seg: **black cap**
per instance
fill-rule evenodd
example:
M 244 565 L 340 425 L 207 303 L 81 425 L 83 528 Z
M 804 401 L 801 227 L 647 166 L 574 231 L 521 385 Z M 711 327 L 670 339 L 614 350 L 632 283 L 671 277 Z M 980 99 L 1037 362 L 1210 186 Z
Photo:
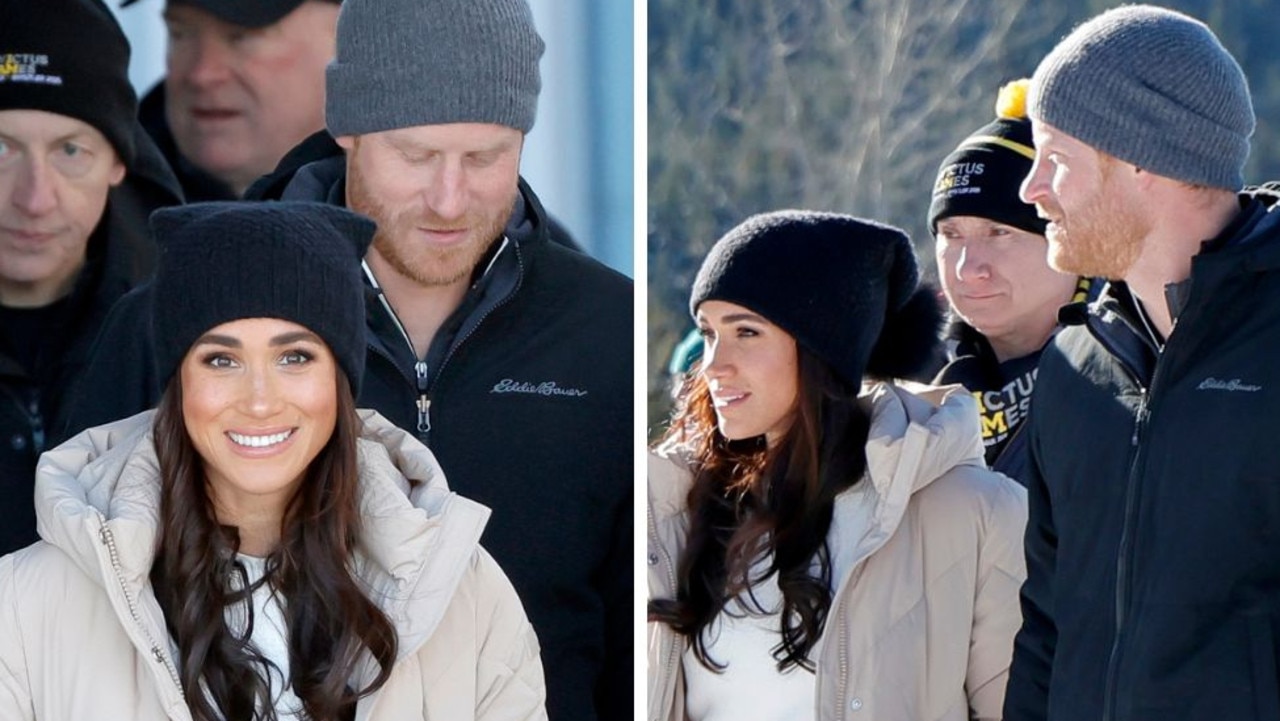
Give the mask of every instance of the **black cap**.
M 857 387 L 864 375 L 880 378 L 912 378 L 932 361 L 941 326 L 942 313 L 933 289 L 920 283 L 916 259 L 908 236 L 896 227 L 841 214 L 798 210 L 786 210 L 752 216 L 719 239 L 705 258 L 693 284 L 689 308 L 695 318 L 699 305 L 708 300 L 726 301 L 752 310 L 789 333 L 797 342 L 826 363 L 851 387 Z
M 201 9 L 228 23 L 249 28 L 261 28 L 275 23 L 303 4 L 307 0 L 168 0 L 169 4 L 188 5 Z M 126 7 L 139 1 L 137 0 L 124 0 L 120 7 Z M 337 4 L 342 0 L 325 0 Z
M 996 104 L 998 118 L 974 132 L 943 160 L 934 184 L 928 218 L 929 230 L 936 235 L 938 220 L 954 216 L 971 216 L 985 218 L 1040 235 L 1045 233 L 1047 221 L 1038 217 L 1034 206 L 1023 202 L 1019 196 L 1021 183 L 1031 169 L 1034 151 L 1030 122 L 1025 113 L 1026 80 L 1018 80 L 1002 87 Z
M 40 110 L 78 119 L 98 129 L 112 145 L 126 166 L 131 168 L 136 153 L 137 99 L 128 77 L 129 44 L 114 16 L 102 0 L 41 0 L 23 4 L 21 10 L 9 11 L 0 23 L 0 110 Z
M 364 282 L 360 264 L 376 227 L 371 220 L 339 206 L 301 201 L 255 202 L 235 201 L 191 204 L 160 209 L 151 215 L 150 226 L 161 253 L 155 277 L 152 323 L 155 337 L 164 341 L 155 344 L 154 353 L 161 386 L 166 386 L 194 342 L 212 327 L 243 318 L 277 318 L 297 323 L 322 337 L 349 380 L 353 394 L 358 394 L 365 361 Z

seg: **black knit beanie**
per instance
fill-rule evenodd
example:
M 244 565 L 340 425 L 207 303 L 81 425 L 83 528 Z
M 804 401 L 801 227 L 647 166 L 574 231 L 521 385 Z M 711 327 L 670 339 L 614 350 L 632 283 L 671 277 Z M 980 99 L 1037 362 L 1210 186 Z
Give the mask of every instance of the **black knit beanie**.
M 695 316 L 700 304 L 710 299 L 731 302 L 758 313 L 793 336 L 797 342 L 831 366 L 854 389 L 867 376 L 889 379 L 914 376 L 932 361 L 943 317 L 935 291 L 921 284 L 913 248 L 906 234 L 897 228 L 845 215 L 809 211 L 787 210 L 752 216 L 718 240 L 705 258 L 694 282 L 689 311 Z
M 40 0 L 13 4 L 0 20 L 0 110 L 40 110 L 78 119 L 98 129 L 112 145 L 125 165 L 131 168 L 136 151 L 135 138 L 137 99 L 128 77 L 130 46 L 114 16 L 101 0 Z
M 943 160 L 934 184 L 928 218 L 929 230 L 936 235 L 938 221 L 951 216 L 973 216 L 992 220 L 1039 235 L 1046 233 L 1047 221 L 1037 216 L 1034 205 L 1024 203 L 1019 196 L 1020 185 L 1032 167 L 1034 152 L 1030 122 L 1027 118 L 1025 104 L 1029 81 L 1024 78 L 1001 87 L 996 106 L 997 118 L 972 134 Z
M 200 203 L 161 209 L 151 214 L 150 225 L 161 254 L 154 282 L 153 322 L 158 379 L 165 388 L 193 343 L 208 330 L 223 323 L 246 318 L 277 318 L 301 324 L 322 338 L 349 379 L 354 396 L 358 394 L 366 357 L 364 287 L 360 264 L 376 227 L 373 221 L 336 205 L 308 202 L 222 202 Z

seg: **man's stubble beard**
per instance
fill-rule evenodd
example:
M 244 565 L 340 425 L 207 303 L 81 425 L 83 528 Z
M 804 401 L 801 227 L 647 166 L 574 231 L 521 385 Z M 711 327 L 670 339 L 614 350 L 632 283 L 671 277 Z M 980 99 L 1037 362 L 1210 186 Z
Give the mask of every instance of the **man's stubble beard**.
M 1054 224 L 1050 225 L 1045 234 L 1049 242 L 1049 265 L 1059 272 L 1086 277 L 1098 277 L 1110 280 L 1123 280 L 1141 255 L 1150 226 L 1125 206 L 1124 201 L 1112 193 L 1105 192 L 1106 182 L 1114 168 L 1105 166 L 1102 171 L 1103 182 L 1091 203 L 1084 206 L 1088 209 L 1073 213 L 1070 230 Z M 1061 218 L 1061 209 L 1053 208 L 1055 216 Z
M 465 241 L 450 248 L 441 249 L 428 247 L 425 243 L 415 243 L 412 239 L 415 228 L 424 225 L 453 225 L 440 222 L 416 208 L 395 212 L 374 198 L 357 168 L 352 163 L 347 181 L 348 202 L 351 209 L 371 217 L 378 225 L 371 246 L 396 272 L 420 285 L 430 287 L 449 286 L 470 277 L 476 266 L 496 241 L 502 237 L 516 201 L 515 192 L 505 209 L 486 216 L 470 213 L 463 220 L 470 230 Z

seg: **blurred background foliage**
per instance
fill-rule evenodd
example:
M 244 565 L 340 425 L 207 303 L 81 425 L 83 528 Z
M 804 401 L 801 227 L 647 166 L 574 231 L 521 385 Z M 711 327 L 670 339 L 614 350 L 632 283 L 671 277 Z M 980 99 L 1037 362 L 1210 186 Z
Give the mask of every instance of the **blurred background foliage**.
M 1032 74 L 1039 59 L 1076 25 L 1119 1 L 965 0 L 713 0 L 648 0 L 648 417 L 651 437 L 660 430 L 671 408 L 666 365 L 674 346 L 692 327 L 687 308 L 688 291 L 703 255 L 719 236 L 751 214 L 781 208 L 823 209 L 869 217 L 903 227 L 913 238 L 927 278 L 935 278 L 932 241 L 924 222 L 937 165 L 959 141 L 994 117 L 995 92 L 1002 83 Z M 1163 4 L 1205 21 L 1240 63 L 1250 83 L 1258 124 L 1246 177 L 1249 183 L 1280 178 L 1280 8 L 1278 0 L 1169 0 Z

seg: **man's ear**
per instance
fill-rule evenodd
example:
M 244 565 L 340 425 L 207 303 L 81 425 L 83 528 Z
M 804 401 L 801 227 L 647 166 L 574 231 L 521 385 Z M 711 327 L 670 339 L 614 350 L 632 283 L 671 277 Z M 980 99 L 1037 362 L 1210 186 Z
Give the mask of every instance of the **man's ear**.
M 1143 190 L 1149 189 L 1159 176 L 1153 173 L 1135 165 L 1130 165 L 1130 171 L 1133 175 L 1133 179 L 1136 187 Z
M 355 144 L 355 136 L 349 135 L 335 137 L 335 141 L 345 152 L 350 152 Z
M 113 159 L 113 164 L 109 176 L 109 185 L 113 187 L 118 186 L 124 179 L 127 171 L 125 166 L 117 157 Z

